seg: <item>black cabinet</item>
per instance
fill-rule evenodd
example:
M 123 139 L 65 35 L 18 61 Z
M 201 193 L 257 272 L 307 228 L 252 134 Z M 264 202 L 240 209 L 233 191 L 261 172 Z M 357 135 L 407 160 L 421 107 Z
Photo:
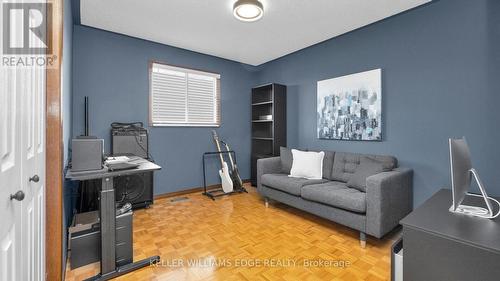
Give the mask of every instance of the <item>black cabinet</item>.
M 69 229 L 70 251 L 71 249 L 70 260 L 71 269 L 73 269 L 100 261 L 101 246 L 99 218 L 99 211 L 93 211 L 84 213 L 76 214 L 73 224 Z M 130 211 L 123 214 L 116 216 L 116 230 L 115 235 L 116 249 L 115 256 L 117 265 L 120 266 L 127 264 L 132 263 L 133 259 L 133 212 Z
M 286 146 L 286 86 L 273 83 L 256 87 L 252 89 L 252 129 L 251 182 L 254 187 L 256 184 L 256 164 L 258 159 L 263 158 L 279 156 L 280 146 Z
M 500 218 L 490 220 L 459 214 L 452 213 L 448 210 L 452 203 L 452 195 L 450 190 L 442 189 L 401 221 L 403 228 L 403 280 L 421 281 L 438 280 L 466 281 L 471 280 L 500 280 L 500 269 L 499 265 L 500 257 Z M 469 195 L 467 205 L 481 205 L 481 198 L 471 197 Z

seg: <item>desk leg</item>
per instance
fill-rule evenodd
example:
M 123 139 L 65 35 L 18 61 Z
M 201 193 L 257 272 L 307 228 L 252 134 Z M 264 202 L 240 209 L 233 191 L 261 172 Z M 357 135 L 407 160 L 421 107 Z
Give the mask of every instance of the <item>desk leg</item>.
M 115 211 L 115 196 L 113 186 L 113 177 L 102 178 L 102 188 L 100 194 L 100 205 L 101 227 L 101 274 L 105 274 L 114 271 L 116 267 L 115 249 L 116 245 L 115 241 L 116 237 L 115 230 L 116 230 L 115 225 L 116 216 Z
M 115 196 L 113 186 L 113 177 L 109 177 L 102 179 L 102 187 L 100 193 L 100 208 L 101 240 L 101 273 L 93 277 L 86 279 L 86 281 L 102 281 L 111 279 L 128 273 L 143 267 L 150 266 L 160 261 L 160 256 L 153 256 L 139 261 L 124 265 L 120 267 L 116 268 L 116 226 L 115 228 L 116 219 Z

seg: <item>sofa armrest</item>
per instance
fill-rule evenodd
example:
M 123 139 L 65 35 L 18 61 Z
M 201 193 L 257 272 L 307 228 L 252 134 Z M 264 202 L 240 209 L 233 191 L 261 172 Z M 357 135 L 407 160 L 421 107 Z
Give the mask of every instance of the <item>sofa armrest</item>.
M 261 189 L 261 176 L 265 174 L 278 173 L 282 172 L 281 171 L 281 162 L 280 157 L 273 157 L 269 158 L 262 158 L 257 160 L 257 188 Z
M 380 238 L 400 223 L 398 222 L 412 210 L 412 194 L 413 172 L 411 169 L 403 168 L 397 168 L 389 172 L 384 172 L 368 177 L 366 181 L 366 209 L 366 232 L 371 235 Z

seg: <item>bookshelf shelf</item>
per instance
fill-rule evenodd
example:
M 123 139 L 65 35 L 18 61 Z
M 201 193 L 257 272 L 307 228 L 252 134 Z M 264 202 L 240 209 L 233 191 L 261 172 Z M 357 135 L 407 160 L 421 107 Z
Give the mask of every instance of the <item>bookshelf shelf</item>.
M 273 101 L 265 101 L 263 102 L 253 103 L 252 106 L 268 105 L 272 105 L 273 103 Z

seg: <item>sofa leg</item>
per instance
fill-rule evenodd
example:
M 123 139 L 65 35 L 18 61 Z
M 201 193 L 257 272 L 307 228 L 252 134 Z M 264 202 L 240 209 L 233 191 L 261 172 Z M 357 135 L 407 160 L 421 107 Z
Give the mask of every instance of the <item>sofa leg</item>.
M 265 199 L 264 197 L 265 203 L 265 207 L 268 208 L 269 206 L 269 201 L 267 197 Z
M 365 248 L 366 246 L 366 234 L 364 232 L 360 232 L 360 244 L 361 248 Z

